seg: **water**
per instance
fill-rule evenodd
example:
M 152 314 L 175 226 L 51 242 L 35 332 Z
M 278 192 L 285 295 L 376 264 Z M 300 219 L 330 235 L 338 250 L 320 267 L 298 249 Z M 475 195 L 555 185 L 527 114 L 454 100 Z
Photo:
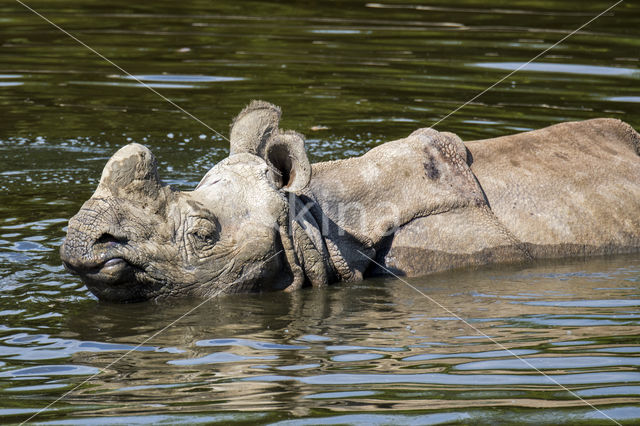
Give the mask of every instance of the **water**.
M 351 156 L 435 122 L 608 7 L 610 2 L 488 1 L 363 3 L 359 2 L 306 3 L 206 1 L 134 3 L 119 0 L 54 3 L 33 0 L 28 4 L 206 123 L 208 129 L 15 2 L 0 5 L 0 344 L 0 422 L 19 423 L 69 392 L 33 420 L 47 424 L 211 423 L 357 423 L 361 424 L 516 423 L 613 423 L 604 416 L 629 424 L 640 422 L 640 256 L 568 260 L 463 271 L 407 280 L 432 299 L 422 297 L 401 281 L 389 278 L 290 294 L 243 295 L 216 299 L 198 307 L 198 299 L 118 306 L 97 302 L 77 280 L 63 271 L 57 253 L 68 219 L 93 192 L 105 161 L 119 147 L 134 140 L 150 147 L 159 159 L 162 178 L 180 188 L 192 188 L 211 166 L 228 154 L 226 136 L 231 118 L 254 97 L 283 106 L 283 126 L 306 133 L 310 158 L 314 162 Z M 605 116 L 618 117 L 640 129 L 640 7 L 629 0 L 436 126 L 470 140 L 537 128 L 558 122 Z M 452 316 L 464 317 L 473 328 Z

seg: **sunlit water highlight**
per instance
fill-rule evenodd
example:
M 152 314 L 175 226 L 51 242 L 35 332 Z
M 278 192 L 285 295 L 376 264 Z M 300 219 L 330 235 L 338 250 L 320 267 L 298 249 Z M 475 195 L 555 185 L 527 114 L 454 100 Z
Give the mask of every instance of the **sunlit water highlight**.
M 640 422 L 640 289 L 640 256 L 568 260 L 453 272 L 408 281 L 503 346 L 498 346 L 395 279 L 379 279 L 292 294 L 247 295 L 214 299 L 151 341 L 137 345 L 200 302 L 191 300 L 118 306 L 98 303 L 77 279 L 64 272 L 57 253 L 68 219 L 93 192 L 104 163 L 117 148 L 129 142 L 144 143 L 157 154 L 163 180 L 182 189 L 193 188 L 207 170 L 229 153 L 225 141 L 15 3 L 0 5 L 0 104 L 3 110 L 0 144 L 0 422 L 21 422 L 96 373 L 96 377 L 35 418 L 43 424 L 260 423 L 290 424 L 606 423 L 605 415 L 627 424 Z M 284 126 L 305 133 L 312 162 L 348 157 L 431 124 L 610 5 L 607 1 L 584 4 L 524 1 L 506 8 L 501 2 L 349 3 L 296 6 L 278 2 L 158 2 L 143 4 L 70 1 L 61 9 L 43 1 L 32 6 L 224 135 L 232 117 L 254 97 L 282 105 Z M 640 129 L 640 34 L 638 5 L 627 2 L 437 126 L 471 140 L 533 129 L 558 122 L 604 116 L 618 117 Z M 576 395 L 599 408 L 597 412 L 578 399 Z M 128 350 L 133 353 L 105 369 Z

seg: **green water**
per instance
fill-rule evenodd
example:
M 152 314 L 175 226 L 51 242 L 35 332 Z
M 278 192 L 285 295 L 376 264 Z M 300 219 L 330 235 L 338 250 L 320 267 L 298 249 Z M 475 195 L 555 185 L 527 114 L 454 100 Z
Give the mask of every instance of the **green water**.
M 56 424 L 205 423 L 385 424 L 498 423 L 583 423 L 606 424 L 640 422 L 640 256 L 572 260 L 534 265 L 486 268 L 408 280 L 434 300 L 422 297 L 400 280 L 380 279 L 291 294 L 242 295 L 213 300 L 183 317 L 201 301 L 184 300 L 161 304 L 111 305 L 97 302 L 76 278 L 64 272 L 57 253 L 67 220 L 93 192 L 105 162 L 116 149 L 131 141 L 144 143 L 158 156 L 162 179 L 180 188 L 192 188 L 210 167 L 228 154 L 228 123 L 252 99 L 264 99 L 283 107 L 283 126 L 304 133 L 312 162 L 358 155 L 381 143 L 431 125 L 472 140 L 538 128 L 559 122 L 606 116 L 621 118 L 640 130 L 640 3 L 624 2 L 454 114 L 449 113 L 610 6 L 613 2 L 507 1 L 353 2 L 229 2 L 26 1 L 29 5 L 122 68 L 116 68 L 15 1 L 0 3 L 0 383 L 0 423 L 19 423 L 38 413 L 33 422 Z M 466 319 L 476 330 L 456 319 L 433 301 Z M 162 98 L 167 97 L 202 121 L 190 117 Z M 160 95 L 140 85 L 123 70 L 152 86 Z

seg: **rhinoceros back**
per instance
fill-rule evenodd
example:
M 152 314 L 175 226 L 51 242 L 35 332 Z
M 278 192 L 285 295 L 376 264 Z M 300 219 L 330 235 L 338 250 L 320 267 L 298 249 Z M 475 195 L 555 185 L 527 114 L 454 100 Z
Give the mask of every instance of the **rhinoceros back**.
M 486 195 L 492 210 L 503 224 L 520 240 L 526 244 L 534 258 L 637 252 L 640 246 L 640 136 L 628 125 L 616 119 L 594 119 L 588 121 L 564 123 L 531 132 L 466 143 L 473 159 L 471 167 Z

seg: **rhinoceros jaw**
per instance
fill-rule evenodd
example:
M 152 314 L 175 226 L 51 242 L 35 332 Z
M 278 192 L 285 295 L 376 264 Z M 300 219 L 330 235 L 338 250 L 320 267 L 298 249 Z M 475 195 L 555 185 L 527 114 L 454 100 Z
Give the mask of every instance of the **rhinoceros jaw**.
M 83 264 L 74 264 L 65 261 L 64 264 L 67 270 L 81 277 L 83 281 L 101 285 L 109 285 L 114 286 L 129 283 L 136 280 L 134 274 L 138 268 L 131 264 L 121 257 L 114 257 L 93 265 Z

